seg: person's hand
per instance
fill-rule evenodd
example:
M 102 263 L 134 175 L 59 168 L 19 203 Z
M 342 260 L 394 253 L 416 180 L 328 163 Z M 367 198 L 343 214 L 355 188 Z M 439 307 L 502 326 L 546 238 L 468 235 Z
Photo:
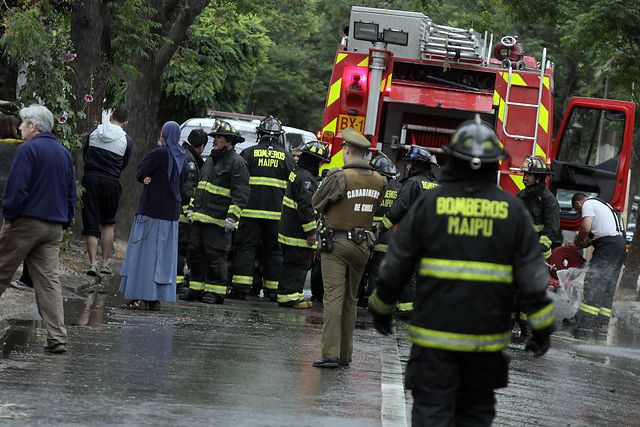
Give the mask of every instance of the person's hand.
M 311 247 L 312 246 L 317 242 L 317 236 L 315 231 L 313 232 L 308 234 L 307 237 L 307 245 Z
M 371 305 L 369 305 L 368 310 L 372 318 L 375 329 L 381 334 L 387 336 L 393 334 L 393 319 L 392 314 L 383 314 L 379 313 L 373 309 Z
M 550 347 L 550 333 L 537 333 L 534 331 L 532 335 L 528 339 L 525 346 L 525 351 L 531 351 L 535 357 L 539 357 L 543 355 L 547 352 Z
M 146 177 L 143 179 L 143 183 L 146 185 L 150 184 L 151 182 L 151 177 Z
M 225 232 L 230 233 L 236 230 L 238 226 L 237 221 L 234 220 L 230 218 L 226 218 L 224 222 L 224 226 Z
M 575 249 L 576 245 L 574 241 L 570 241 L 566 243 L 566 246 L 574 247 Z

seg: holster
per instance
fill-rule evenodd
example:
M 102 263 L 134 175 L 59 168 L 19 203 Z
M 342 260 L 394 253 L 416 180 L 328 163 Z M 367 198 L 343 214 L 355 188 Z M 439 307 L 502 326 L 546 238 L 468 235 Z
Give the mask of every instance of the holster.
M 375 244 L 375 235 L 374 233 L 363 228 L 354 228 L 350 230 L 333 230 L 333 236 L 337 238 L 345 238 L 352 241 L 358 245 L 366 242 L 367 246 L 371 249 Z
M 333 252 L 333 238 L 334 232 L 330 227 L 324 226 L 321 222 L 321 225 L 318 229 L 318 250 L 321 252 Z

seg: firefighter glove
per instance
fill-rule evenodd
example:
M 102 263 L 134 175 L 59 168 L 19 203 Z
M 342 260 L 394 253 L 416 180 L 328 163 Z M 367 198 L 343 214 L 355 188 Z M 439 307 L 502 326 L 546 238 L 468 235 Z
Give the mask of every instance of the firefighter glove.
M 392 314 L 384 314 L 376 312 L 370 305 L 369 307 L 369 311 L 372 317 L 374 327 L 377 331 L 383 335 L 387 336 L 393 334 L 393 319 Z
M 525 350 L 533 352 L 534 357 L 539 357 L 543 355 L 547 352 L 550 347 L 550 333 L 542 333 L 534 331 L 527 341 L 525 346 Z
M 226 218 L 224 222 L 224 226 L 225 232 L 230 233 L 236 230 L 238 226 L 238 225 L 237 221 L 235 221 L 229 218 Z

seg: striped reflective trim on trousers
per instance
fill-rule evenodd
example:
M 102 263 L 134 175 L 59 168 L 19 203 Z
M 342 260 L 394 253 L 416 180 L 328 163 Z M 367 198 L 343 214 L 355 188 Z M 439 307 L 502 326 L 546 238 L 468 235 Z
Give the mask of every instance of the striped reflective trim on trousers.
M 269 211 L 263 210 L 247 209 L 242 210 L 243 217 L 261 219 L 280 220 L 281 216 L 281 212 Z
M 286 180 L 283 180 L 275 178 L 257 176 L 253 176 L 249 178 L 249 184 L 252 185 L 268 186 L 286 189 Z
M 189 289 L 196 291 L 200 291 L 204 290 L 205 284 L 204 282 L 197 281 L 193 281 L 193 280 L 189 282 Z
M 550 326 L 554 323 L 555 317 L 554 304 L 550 303 L 540 310 L 528 316 L 528 321 L 530 325 L 533 330 L 539 330 L 544 329 Z
M 189 218 L 194 222 L 198 222 L 217 225 L 217 226 L 224 227 L 224 220 L 222 219 L 214 218 L 208 215 L 198 212 L 192 212 Z
M 185 276 L 183 275 L 177 275 L 176 278 L 176 282 L 177 284 L 181 284 L 185 283 Z
M 230 189 L 213 184 L 207 181 L 199 181 L 196 189 L 201 189 L 213 194 L 225 197 L 230 197 Z
M 210 284 L 206 283 L 204 289 L 205 292 L 209 292 L 220 295 L 224 297 L 226 294 L 227 290 L 227 286 L 221 285 Z
M 606 317 L 611 317 L 612 313 L 612 310 L 608 308 L 604 307 L 600 307 L 599 310 L 599 315 Z
M 298 205 L 294 200 L 286 196 L 284 196 L 283 199 L 283 205 L 292 209 L 297 209 Z
M 316 228 L 316 222 L 314 221 L 309 222 L 304 224 L 302 224 L 302 227 L 303 231 L 308 233 Z
M 233 275 L 232 279 L 232 283 L 234 284 L 245 285 L 251 285 L 253 282 L 253 278 L 252 276 L 238 275 Z
M 400 303 L 400 301 L 397 305 L 398 311 L 402 312 L 406 312 L 413 311 L 414 307 L 414 303 L 412 302 L 404 302 Z
M 511 331 L 493 334 L 466 334 L 433 330 L 419 327 L 411 324 L 408 329 L 410 342 L 424 347 L 435 348 L 454 351 L 475 352 L 493 352 L 501 350 L 507 347 L 510 341 L 511 335 Z
M 295 302 L 304 300 L 304 296 L 303 293 L 293 293 L 291 294 L 278 294 L 277 297 L 277 302 L 280 303 Z
M 597 316 L 599 315 L 599 307 L 593 306 L 583 303 L 581 303 L 578 308 L 578 310 L 590 315 Z
M 278 239 L 279 243 L 284 244 L 290 246 L 306 248 L 311 249 L 317 249 L 317 242 L 310 246 L 307 243 L 306 239 L 303 239 L 286 236 L 278 232 Z
M 422 258 L 419 272 L 421 276 L 435 277 L 443 279 L 462 280 L 485 282 L 513 283 L 512 269 L 511 265 L 472 261 L 465 261 L 444 259 L 428 258 Z
M 264 280 L 263 285 L 264 288 L 266 289 L 273 290 L 277 290 L 278 288 L 279 281 L 269 280 Z

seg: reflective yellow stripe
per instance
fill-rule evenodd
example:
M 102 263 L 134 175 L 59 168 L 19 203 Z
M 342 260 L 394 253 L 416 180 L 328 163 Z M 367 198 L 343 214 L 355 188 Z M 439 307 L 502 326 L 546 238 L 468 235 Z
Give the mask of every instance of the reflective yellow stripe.
M 476 352 L 493 352 L 501 350 L 508 346 L 511 336 L 511 331 L 494 334 L 463 334 L 459 333 L 438 331 L 419 327 L 414 325 L 409 325 L 409 340 L 413 343 L 425 347 L 442 349 L 455 351 Z
M 549 249 L 545 251 L 542 254 L 544 259 L 548 259 L 551 255 L 552 253 L 551 249 Z
M 578 310 L 586 313 L 592 315 L 596 316 L 599 315 L 599 308 L 594 306 L 591 306 L 587 304 L 583 303 L 581 303 L 578 308 Z
M 538 122 L 539 124 L 546 133 L 548 133 L 549 117 L 549 112 L 545 105 L 541 101 L 540 105 Z
M 242 213 L 244 217 L 262 219 L 276 220 L 280 220 L 281 216 L 281 212 L 268 211 L 264 210 L 245 209 Z
M 177 275 L 176 278 L 176 282 L 177 284 L 181 284 L 185 282 L 185 276 L 181 275 Z
M 471 261 L 465 261 L 429 258 L 421 259 L 420 274 L 422 276 L 434 277 L 444 279 L 463 280 L 485 282 L 489 282 L 512 283 L 513 279 L 512 274 L 512 266 L 510 265 Z
M 207 181 L 199 181 L 197 187 L 199 189 L 204 190 L 212 194 L 218 195 L 226 197 L 230 197 L 230 189 L 215 185 Z
M 209 292 L 224 296 L 226 295 L 227 287 L 228 286 L 210 284 L 206 283 L 205 286 L 204 290 L 205 292 Z
M 242 210 L 239 206 L 235 205 L 230 205 L 228 209 L 227 215 L 234 215 L 238 218 L 240 218 L 242 213 Z
M 274 178 L 257 176 L 253 176 L 249 178 L 249 184 L 252 185 L 268 186 L 286 189 L 286 180 Z
M 292 209 L 297 209 L 298 205 L 297 202 L 286 196 L 284 196 L 283 199 L 283 205 Z
M 303 231 L 308 233 L 316 228 L 316 222 L 314 221 L 309 222 L 304 224 L 302 224 L 302 227 Z
M 382 314 L 389 314 L 393 313 L 395 308 L 393 304 L 388 304 L 381 300 L 378 296 L 375 290 L 368 300 L 368 305 L 374 312 Z
M 414 307 L 414 303 L 412 302 L 406 302 L 402 303 L 398 303 L 397 306 L 398 310 L 401 312 L 406 312 L 413 311 Z
M 550 247 L 552 243 L 549 237 L 545 235 L 541 236 L 540 235 L 539 242 L 540 244 L 546 247 Z
M 195 281 L 191 280 L 189 284 L 189 289 L 196 291 L 200 291 L 204 290 L 204 286 L 205 286 L 204 282 Z
M 232 283 L 234 284 L 251 285 L 253 282 L 253 277 L 251 276 L 237 275 L 233 275 L 232 279 Z
M 294 302 L 304 300 L 304 296 L 303 293 L 294 293 L 292 294 L 278 294 L 277 297 L 277 302 L 279 303 Z
M 340 78 L 334 82 L 330 87 L 329 92 L 327 99 L 327 102 L 326 107 L 329 107 L 331 105 L 340 98 L 340 94 L 342 83 L 342 78 Z
M 279 243 L 284 244 L 290 246 L 306 248 L 311 249 L 317 249 L 317 243 L 311 246 L 308 245 L 306 240 L 304 239 L 297 238 L 286 236 L 278 232 L 278 239 Z
M 388 251 L 388 245 L 386 244 L 376 244 L 374 248 L 374 251 L 378 252 L 385 253 Z
M 214 218 L 208 215 L 198 212 L 192 212 L 189 217 L 192 221 L 217 225 L 221 227 L 224 227 L 224 220 L 216 218 Z
M 393 227 L 393 223 L 385 216 L 387 215 L 383 216 L 381 221 L 384 227 L 388 229 L 390 229 Z
M 601 316 L 610 317 L 611 317 L 612 313 L 612 310 L 608 308 L 604 307 L 600 307 L 599 309 L 599 313 Z
M 273 289 L 277 290 L 279 282 L 278 281 L 268 280 L 264 280 L 264 288 L 273 290 Z
M 543 230 L 544 226 L 544 224 L 534 224 L 533 226 L 535 231 L 539 233 L 539 232 Z
M 190 223 L 189 219 L 187 219 L 189 218 L 183 215 L 180 215 L 179 218 L 179 222 L 182 223 L 186 223 L 186 224 Z
M 383 217 L 381 216 L 374 216 L 373 218 L 373 222 L 381 222 L 383 219 Z
M 554 323 L 555 317 L 554 305 L 555 304 L 551 303 L 546 306 L 540 310 L 528 316 L 528 320 L 533 330 L 540 330 L 546 328 L 550 326 Z

